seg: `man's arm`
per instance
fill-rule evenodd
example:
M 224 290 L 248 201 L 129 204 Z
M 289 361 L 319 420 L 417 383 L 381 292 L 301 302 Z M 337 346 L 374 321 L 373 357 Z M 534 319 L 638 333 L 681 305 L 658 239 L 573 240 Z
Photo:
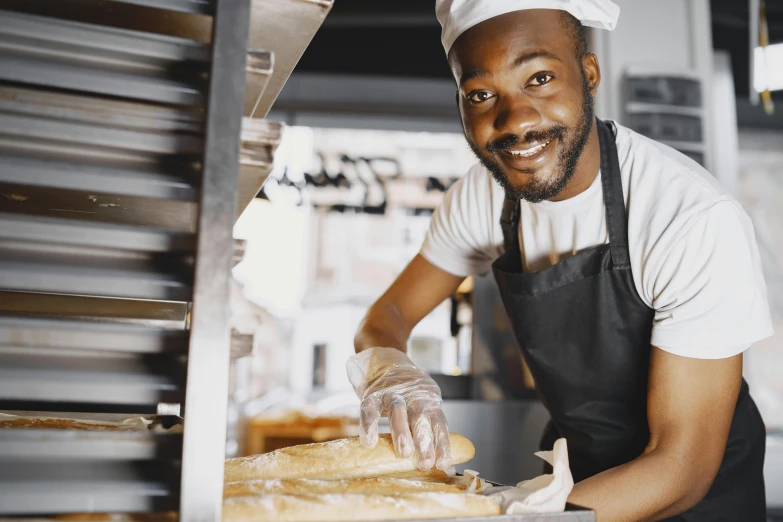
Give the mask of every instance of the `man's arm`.
M 456 276 L 437 268 L 420 255 L 417 255 L 386 292 L 369 310 L 361 324 L 355 339 L 355 348 L 357 352 L 373 347 L 386 347 L 395 348 L 405 352 L 408 338 L 413 327 L 448 297 L 455 292 L 464 278 Z
M 642 455 L 629 463 L 606 471 L 577 484 L 569 497 L 569 502 L 596 510 L 599 522 L 655 521 L 674 516 L 688 510 L 704 498 L 715 479 L 724 455 L 742 377 L 742 355 L 716 360 L 693 359 L 674 355 L 653 346 L 651 358 L 648 391 L 648 422 L 650 430 L 650 442 Z
M 438 385 L 431 377 L 417 367 L 405 354 L 408 336 L 417 323 L 457 289 L 463 278 L 449 274 L 428 262 L 421 255 L 417 255 L 384 295 L 372 306 L 362 323 L 355 339 L 356 355 L 351 357 L 347 365 L 349 379 L 361 400 L 360 415 L 360 440 L 365 446 L 372 447 L 377 443 L 379 419 L 388 416 L 395 451 L 399 457 L 410 457 L 415 449 L 418 455 L 419 469 L 428 470 L 434 465 L 444 470 L 451 465 L 451 459 L 447 421 L 441 407 L 442 398 Z

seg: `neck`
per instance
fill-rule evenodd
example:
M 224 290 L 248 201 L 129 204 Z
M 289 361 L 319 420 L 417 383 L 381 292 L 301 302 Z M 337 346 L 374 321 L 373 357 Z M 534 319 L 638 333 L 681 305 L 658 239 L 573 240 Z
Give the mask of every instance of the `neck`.
M 597 177 L 600 170 L 600 146 L 596 121 L 594 118 L 588 139 L 580 158 L 574 175 L 563 190 L 550 200 L 555 202 L 569 199 L 575 197 L 589 188 Z

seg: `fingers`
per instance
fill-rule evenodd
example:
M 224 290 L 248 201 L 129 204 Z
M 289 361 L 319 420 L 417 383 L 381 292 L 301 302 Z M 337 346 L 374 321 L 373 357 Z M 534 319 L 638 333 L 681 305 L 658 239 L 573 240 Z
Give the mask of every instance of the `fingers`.
M 433 432 L 428 415 L 417 413 L 411 417 L 411 428 L 414 444 L 419 456 L 417 466 L 420 470 L 425 471 L 432 469 L 435 463 L 435 452 Z
M 362 401 L 360 408 L 360 428 L 359 432 L 360 438 L 360 444 L 365 447 L 370 448 L 374 447 L 377 443 L 379 430 L 378 426 L 380 418 L 380 404 L 377 398 L 373 395 L 368 395 Z
M 436 458 L 436 467 L 441 470 L 445 470 L 452 465 L 452 459 L 450 449 L 449 432 L 445 416 L 442 410 L 438 408 L 430 415 L 430 420 L 434 437 L 434 442 Z
M 413 454 L 414 449 L 414 445 L 409 424 L 406 404 L 401 395 L 396 395 L 391 398 L 389 407 L 387 408 L 391 431 L 394 449 L 398 457 L 407 458 Z

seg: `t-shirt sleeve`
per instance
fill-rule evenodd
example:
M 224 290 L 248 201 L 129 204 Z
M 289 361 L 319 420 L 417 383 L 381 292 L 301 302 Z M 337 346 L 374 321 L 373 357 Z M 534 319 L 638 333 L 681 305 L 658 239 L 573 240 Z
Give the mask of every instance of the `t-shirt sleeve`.
M 654 301 L 655 315 L 651 344 L 676 355 L 704 359 L 717 359 L 730 357 L 741 353 L 753 343 L 773 334 L 766 287 L 762 272 L 760 258 L 751 221 L 738 204 L 732 201 L 724 201 L 716 204 L 695 220 L 692 226 L 674 241 L 658 268 L 654 288 Z
M 501 254 L 502 240 L 502 231 L 500 234 L 499 245 L 494 221 L 499 221 L 494 219 L 497 205 L 491 179 L 486 171 L 475 166 L 469 173 L 454 184 L 446 193 L 442 202 L 433 214 L 428 231 L 420 252 L 422 256 L 435 266 L 454 275 L 461 276 L 483 275 L 490 271 L 492 262 Z

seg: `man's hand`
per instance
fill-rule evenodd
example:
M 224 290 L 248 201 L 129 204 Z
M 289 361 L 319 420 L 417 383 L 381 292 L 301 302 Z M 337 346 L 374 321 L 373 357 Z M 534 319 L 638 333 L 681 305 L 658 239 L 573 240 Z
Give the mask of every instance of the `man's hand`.
M 367 447 L 374 447 L 378 440 L 378 424 L 382 415 L 389 418 L 394 449 L 399 457 L 408 458 L 416 451 L 419 455 L 417 466 L 422 470 L 430 470 L 435 464 L 441 471 L 451 466 L 448 425 L 441 407 L 442 399 L 439 387 L 431 377 L 416 367 L 404 352 L 393 348 L 370 348 L 350 358 L 347 365 L 349 379 L 361 401 L 360 420 L 360 442 Z

